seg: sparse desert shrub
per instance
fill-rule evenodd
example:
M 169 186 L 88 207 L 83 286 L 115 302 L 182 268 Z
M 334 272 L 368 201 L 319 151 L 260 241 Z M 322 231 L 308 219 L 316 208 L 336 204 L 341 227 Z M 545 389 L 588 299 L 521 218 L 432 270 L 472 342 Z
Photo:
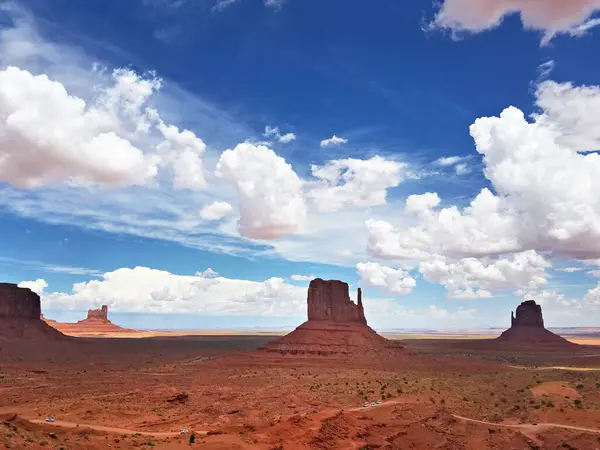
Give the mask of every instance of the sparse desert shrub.
M 33 442 L 34 440 L 32 436 L 30 435 L 29 435 L 25 437 L 25 441 L 28 442 Z
M 580 390 L 584 388 L 584 385 L 582 384 L 578 384 L 576 387 L 576 389 Z
M 577 399 L 576 398 L 573 402 L 575 407 L 577 408 L 581 408 L 582 407 L 582 403 L 581 400 Z
M 189 443 L 191 444 L 195 443 L 195 434 L 191 434 L 189 438 Z
M 552 400 L 549 400 L 546 404 L 547 407 L 553 408 L 555 406 Z

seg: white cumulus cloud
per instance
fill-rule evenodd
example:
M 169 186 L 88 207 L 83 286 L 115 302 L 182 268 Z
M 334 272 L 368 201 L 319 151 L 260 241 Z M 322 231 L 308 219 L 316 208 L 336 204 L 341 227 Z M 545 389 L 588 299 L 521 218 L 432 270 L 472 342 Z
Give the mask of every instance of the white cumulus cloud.
M 313 176 L 321 180 L 309 190 L 308 195 L 313 200 L 320 210 L 327 211 L 334 211 L 342 209 L 346 205 L 355 205 L 365 207 L 385 204 L 388 189 L 398 186 L 404 180 L 406 164 L 392 160 L 388 160 L 379 156 L 375 156 L 367 160 L 363 160 L 350 158 L 330 161 L 322 166 L 313 165 L 311 169 Z
M 542 1 L 520 0 L 444 0 L 436 16 L 432 26 L 457 31 L 465 31 L 475 33 L 494 28 L 500 25 L 505 17 L 512 14 L 519 14 L 524 28 L 538 30 L 544 33 L 544 42 L 548 42 L 556 34 L 580 35 L 589 29 L 600 24 L 600 20 L 592 16 L 600 9 L 600 0 L 548 0 Z
M 569 85 L 562 85 L 560 97 L 571 99 L 563 104 L 563 111 L 557 111 L 557 105 L 539 100 L 546 107 L 529 122 L 520 110 L 514 107 L 507 108 L 497 117 L 478 118 L 470 128 L 477 150 L 483 156 L 484 174 L 491 184 L 495 193 L 484 187 L 465 209 L 454 206 L 439 209 L 437 203 L 426 203 L 417 211 L 406 209 L 415 215 L 416 225 L 400 228 L 378 221 L 367 221 L 370 251 L 377 256 L 388 259 L 405 259 L 409 256 L 423 259 L 437 253 L 452 257 L 482 256 L 530 250 L 545 251 L 578 259 L 598 258 L 600 254 L 600 199 L 596 194 L 600 188 L 600 154 L 580 152 L 576 145 L 586 150 L 593 144 L 598 128 L 600 115 L 587 117 L 588 109 L 592 111 L 600 92 L 592 89 L 581 90 Z M 545 94 L 538 94 L 539 99 L 545 98 Z
M 327 147 L 331 145 L 337 145 L 344 144 L 348 142 L 348 139 L 342 138 L 335 135 L 331 136 L 333 137 L 327 139 L 321 140 L 320 145 L 322 147 Z
M 111 310 L 117 312 L 194 313 L 210 315 L 267 315 L 280 316 L 303 315 L 306 305 L 306 288 L 286 284 L 281 278 L 270 278 L 262 282 L 222 278 L 212 271 L 189 276 L 178 275 L 165 271 L 152 269 L 145 267 L 134 268 L 122 268 L 104 274 L 102 279 L 74 284 L 71 293 L 42 293 L 42 304 L 44 309 L 84 310 L 104 304 L 108 305 Z
M 219 220 L 225 217 L 233 212 L 233 207 L 229 203 L 222 201 L 216 201 L 202 208 L 200 212 L 200 217 L 203 219 L 212 221 Z
M 394 269 L 374 262 L 358 263 L 356 269 L 361 281 L 362 287 L 372 287 L 380 289 L 385 292 L 400 294 L 409 294 L 416 286 L 416 280 L 407 272 L 401 269 Z
M 552 265 L 533 250 L 516 254 L 509 258 L 499 259 L 489 263 L 475 258 L 465 258 L 455 261 L 449 261 L 440 255 L 419 264 L 419 271 L 427 281 L 443 284 L 447 290 L 449 297 L 461 299 L 472 298 L 487 298 L 492 297 L 492 291 L 503 291 L 523 289 L 536 290 L 541 286 L 545 285 L 549 276 L 545 270 Z
M 106 186 L 115 187 L 148 184 L 157 174 L 156 159 L 145 154 L 127 139 L 120 130 L 119 114 L 130 118 L 136 115 L 137 110 L 147 97 L 148 93 L 145 89 L 122 92 L 122 78 L 131 78 L 131 73 L 117 70 L 114 75 L 115 85 L 99 95 L 95 103 L 88 104 L 80 98 L 70 95 L 61 83 L 51 80 L 45 75 L 35 75 L 25 70 L 10 66 L 0 72 L 0 180 L 21 188 L 35 188 L 47 184 L 78 179 L 82 179 Z M 134 119 L 134 131 L 143 126 L 141 121 Z M 150 82 L 143 82 L 144 88 L 155 89 Z
M 292 166 L 266 146 L 240 142 L 234 149 L 223 152 L 216 166 L 216 175 L 232 183 L 236 186 L 240 199 L 239 233 L 246 237 L 256 239 L 275 239 L 290 234 L 301 232 L 304 228 L 306 216 L 306 207 L 302 187 L 302 182 L 294 171 Z
M 18 287 L 27 288 L 41 296 L 47 286 L 48 288 L 48 286 L 47 282 L 43 279 L 38 279 L 34 281 L 23 281 L 18 284 Z

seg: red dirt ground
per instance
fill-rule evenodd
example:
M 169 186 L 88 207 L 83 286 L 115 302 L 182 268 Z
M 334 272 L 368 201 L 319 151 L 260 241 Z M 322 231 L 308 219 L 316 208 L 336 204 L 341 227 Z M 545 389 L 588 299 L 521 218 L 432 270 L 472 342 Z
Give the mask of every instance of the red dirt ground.
M 458 352 L 451 342 L 406 343 L 398 359 L 371 360 L 359 354 L 340 359 L 314 355 L 310 357 L 254 350 L 267 344 L 269 337 L 235 336 L 193 337 L 181 338 L 106 339 L 72 338 L 54 341 L 0 340 L 0 414 L 6 414 L 0 422 L 0 442 L 14 449 L 62 448 L 69 449 L 190 449 L 376 449 L 589 449 L 600 448 L 600 372 L 513 367 L 502 362 L 512 357 L 526 359 L 523 363 L 540 365 L 545 360 L 586 366 L 600 360 L 600 349 L 588 348 L 585 355 L 574 356 L 569 352 L 525 356 L 492 350 Z M 556 382 L 576 390 L 578 399 L 556 387 Z M 185 427 L 195 434 L 195 444 L 189 445 L 189 434 L 178 434 Z M 363 408 L 364 401 L 384 400 L 380 406 Z M 42 423 L 48 415 L 57 419 L 54 425 Z

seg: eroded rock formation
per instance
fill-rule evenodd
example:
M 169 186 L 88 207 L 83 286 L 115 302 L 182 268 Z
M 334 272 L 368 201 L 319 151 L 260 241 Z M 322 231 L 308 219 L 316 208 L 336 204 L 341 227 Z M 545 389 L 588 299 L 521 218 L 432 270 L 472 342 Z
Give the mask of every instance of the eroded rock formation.
M 106 305 L 102 305 L 101 308 L 88 310 L 87 317 L 87 319 L 98 320 L 102 320 L 107 321 L 108 319 L 108 306 Z
M 136 333 L 136 330 L 124 328 L 112 323 L 108 318 L 108 306 L 102 304 L 101 308 L 88 310 L 87 317 L 75 323 L 67 323 L 47 320 L 49 319 L 43 319 L 50 325 L 66 335 L 75 336 L 96 336 L 114 333 Z
M 362 300 L 362 291 L 358 288 L 357 304 L 350 299 L 348 284 L 341 281 L 333 280 L 327 281 L 320 279 L 311 280 L 308 291 L 307 304 L 308 320 L 299 326 L 291 333 L 268 344 L 265 348 L 267 352 L 291 355 L 307 356 L 314 355 L 343 358 L 354 357 L 359 359 L 374 356 L 380 357 L 385 354 L 389 357 L 397 355 L 402 346 L 386 339 L 379 335 L 367 325 Z
M 556 345 L 577 347 L 577 345 L 570 342 L 546 329 L 544 323 L 541 306 L 537 304 L 534 300 L 528 300 L 521 303 L 516 310 L 516 314 L 511 311 L 511 327 L 502 333 L 498 340 L 518 345 L 524 344 L 531 348 L 531 344 L 540 345 L 548 345 L 552 346 Z M 535 347 L 530 349 L 535 351 Z
M 516 310 L 516 315 L 511 311 L 511 327 L 530 326 L 544 328 L 544 324 L 541 307 L 533 300 L 528 300 L 521 303 Z
M 0 283 L 0 318 L 11 318 L 39 320 L 41 315 L 41 305 L 39 295 L 26 288 L 19 288 L 16 284 L 6 283 Z
M 53 339 L 62 338 L 63 335 L 45 323 L 41 318 L 41 303 L 39 295 L 35 293 L 28 288 L 22 288 L 10 283 L 0 283 L 0 337 L 6 339 L 16 338 L 19 339 Z
M 362 295 L 360 287 L 358 290 L 357 304 L 350 300 L 348 283 L 336 280 L 332 280 L 326 281 L 318 278 L 311 281 L 308 290 L 307 306 L 308 320 L 327 320 L 335 322 L 360 323 L 367 324 L 362 303 Z

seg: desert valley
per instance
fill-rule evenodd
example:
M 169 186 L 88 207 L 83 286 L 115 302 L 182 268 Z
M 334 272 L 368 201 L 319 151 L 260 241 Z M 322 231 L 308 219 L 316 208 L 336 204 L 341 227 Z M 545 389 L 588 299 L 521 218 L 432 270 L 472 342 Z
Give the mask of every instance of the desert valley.
M 509 328 L 496 339 L 427 339 L 391 340 L 379 335 L 367 323 L 359 290 L 356 304 L 350 299 L 347 283 L 313 279 L 306 295 L 308 320 L 287 336 L 214 335 L 135 337 L 123 337 L 125 332 L 109 322 L 106 309 L 90 311 L 88 318 L 72 325 L 42 320 L 39 297 L 28 289 L 2 284 L 0 304 L 0 441 L 6 448 L 105 449 L 182 448 L 233 449 L 588 449 L 600 448 L 600 347 L 574 344 L 545 329 L 540 306 L 529 300 L 518 306 Z M 121 338 L 81 337 L 113 331 Z

